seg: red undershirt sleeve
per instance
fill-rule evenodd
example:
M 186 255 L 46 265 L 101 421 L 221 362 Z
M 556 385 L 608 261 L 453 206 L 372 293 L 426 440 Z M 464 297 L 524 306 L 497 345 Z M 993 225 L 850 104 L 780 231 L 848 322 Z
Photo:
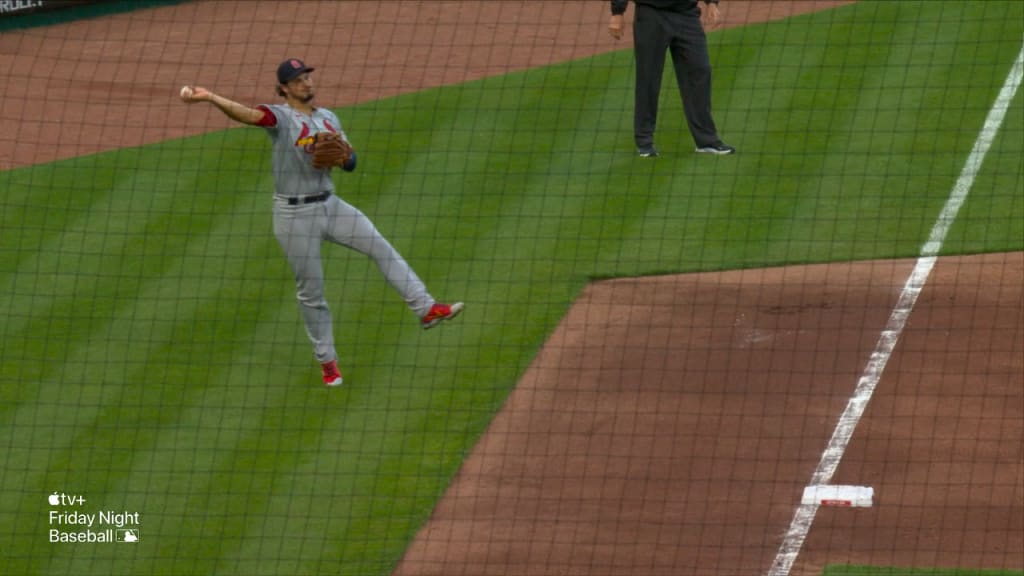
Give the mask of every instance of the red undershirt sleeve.
M 262 127 L 275 127 L 277 123 L 276 121 L 276 117 L 269 108 L 263 105 L 260 105 L 255 108 L 261 111 L 264 115 L 256 124 Z

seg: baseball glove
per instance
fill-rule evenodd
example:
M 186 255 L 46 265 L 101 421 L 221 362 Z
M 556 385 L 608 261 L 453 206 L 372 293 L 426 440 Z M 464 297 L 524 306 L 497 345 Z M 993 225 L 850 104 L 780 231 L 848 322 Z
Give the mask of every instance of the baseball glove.
M 319 169 L 328 169 L 336 166 L 341 167 L 348 163 L 352 156 L 353 150 L 350 144 L 341 138 L 340 134 L 332 132 L 320 132 L 316 134 L 312 149 L 312 165 Z

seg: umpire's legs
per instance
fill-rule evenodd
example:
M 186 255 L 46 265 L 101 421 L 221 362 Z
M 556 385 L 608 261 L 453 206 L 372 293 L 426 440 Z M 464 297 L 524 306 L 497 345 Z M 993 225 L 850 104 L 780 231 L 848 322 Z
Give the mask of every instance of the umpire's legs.
M 634 128 L 635 142 L 638 148 L 646 148 L 653 145 L 658 112 L 659 98 L 667 48 L 670 38 L 665 27 L 664 17 L 658 10 L 642 4 L 636 4 L 633 27 L 634 37 L 636 75 L 634 118 Z
M 700 9 L 695 6 L 689 14 L 672 14 L 674 35 L 670 47 L 675 73 L 687 123 L 697 147 L 713 145 L 720 141 L 711 111 L 712 71 L 706 40 L 706 36 L 700 21 Z

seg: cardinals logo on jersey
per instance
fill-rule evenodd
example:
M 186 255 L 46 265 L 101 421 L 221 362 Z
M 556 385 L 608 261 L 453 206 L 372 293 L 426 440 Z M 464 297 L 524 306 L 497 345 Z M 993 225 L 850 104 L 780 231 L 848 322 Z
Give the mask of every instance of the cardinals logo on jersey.
M 312 153 L 312 146 L 316 140 L 315 134 L 311 134 L 311 130 L 307 124 L 303 122 L 301 131 L 295 142 L 295 146 L 303 148 L 305 152 Z M 326 130 L 333 133 L 337 133 L 337 130 L 327 122 L 323 122 Z

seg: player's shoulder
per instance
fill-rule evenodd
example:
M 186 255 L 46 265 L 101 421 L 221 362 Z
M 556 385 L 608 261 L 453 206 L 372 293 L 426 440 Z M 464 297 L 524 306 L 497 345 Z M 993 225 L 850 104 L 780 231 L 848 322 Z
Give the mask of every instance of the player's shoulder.
M 285 112 L 280 105 L 268 104 L 259 104 L 254 107 L 263 115 L 253 124 L 265 128 L 274 134 L 285 116 Z
M 274 118 L 278 122 L 287 117 L 288 109 L 285 105 L 279 104 L 268 104 L 264 103 L 256 106 L 255 108 L 262 111 L 269 112 Z
M 279 117 L 285 112 L 287 111 L 287 106 L 283 104 L 268 104 L 264 103 L 256 106 L 257 109 L 267 110 Z
M 316 107 L 314 111 L 314 115 L 319 115 L 326 118 L 338 120 L 337 116 L 331 109 L 323 107 Z

